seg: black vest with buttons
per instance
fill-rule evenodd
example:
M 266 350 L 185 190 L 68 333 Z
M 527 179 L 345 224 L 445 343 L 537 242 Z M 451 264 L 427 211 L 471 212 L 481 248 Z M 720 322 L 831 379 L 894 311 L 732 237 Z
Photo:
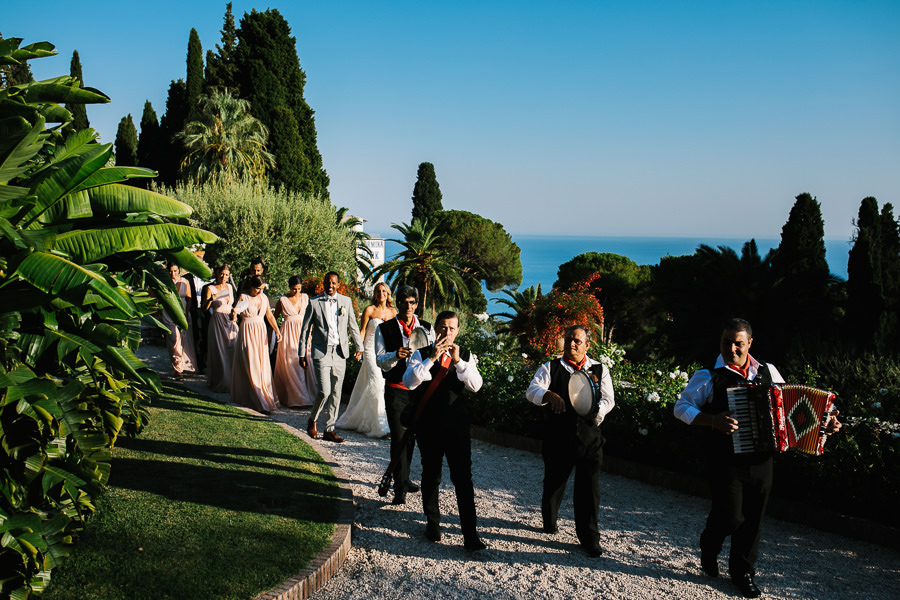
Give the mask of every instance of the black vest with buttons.
M 750 383 L 761 385 L 768 385 L 772 383 L 772 378 L 768 365 L 761 362 L 756 376 L 752 381 L 745 378 L 735 371 L 724 366 L 709 369 L 712 378 L 713 392 L 713 400 L 701 409 L 703 413 L 716 414 L 729 410 L 727 395 L 727 388 L 741 384 Z M 735 464 L 753 464 L 761 462 L 771 457 L 772 453 L 758 453 L 734 454 L 733 438 L 711 428 L 707 435 L 707 450 L 711 459 L 720 462 L 725 461 Z
M 457 376 L 456 366 L 451 363 L 444 377 L 428 400 L 421 414 L 418 429 L 430 427 L 445 427 L 455 425 L 468 426 L 469 420 L 469 411 L 463 396 L 465 385 Z M 416 403 L 420 402 L 425 393 L 430 387 L 440 369 L 440 364 L 439 360 L 432 365 L 430 372 L 433 379 L 421 383 L 411 394 L 412 401 Z M 469 351 L 460 348 L 460 361 L 469 362 L 471 355 Z M 430 356 L 434 349 L 433 344 L 419 350 L 423 357 Z
M 571 404 L 568 390 L 568 386 L 571 375 L 563 364 L 563 359 L 559 358 L 550 362 L 550 385 L 548 389 L 562 397 L 566 405 L 565 413 L 557 414 L 548 406 L 544 407 L 546 418 L 546 440 L 577 440 L 586 444 L 602 446 L 604 441 L 600 428 L 591 421 L 577 414 Z M 596 363 L 587 370 L 595 375 L 598 380 L 602 380 L 604 366 L 600 363 Z
M 403 338 L 400 330 L 401 326 L 396 318 L 380 323 L 378 327 L 381 331 L 386 352 L 394 352 L 403 346 Z M 384 379 L 389 383 L 397 384 L 402 383 L 402 378 L 406 368 L 407 359 L 400 359 L 394 367 L 384 374 Z M 429 331 L 431 330 L 431 324 L 423 320 L 418 320 L 419 325 Z

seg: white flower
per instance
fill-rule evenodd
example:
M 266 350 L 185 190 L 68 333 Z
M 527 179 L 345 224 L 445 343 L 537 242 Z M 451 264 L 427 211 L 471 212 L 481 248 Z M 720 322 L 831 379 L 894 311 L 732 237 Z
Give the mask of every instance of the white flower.
M 514 381 L 514 377 L 511 375 L 510 374 L 507 378 L 507 381 L 511 383 L 512 382 Z
M 528 358 L 528 355 L 526 353 L 522 353 L 522 357 L 526 359 Z
M 675 380 L 677 376 L 677 374 L 673 372 L 670 372 L 669 374 L 669 378 Z
M 648 429 L 644 428 L 639 428 L 638 432 L 642 435 L 644 436 L 648 435 Z
M 657 369 L 655 372 L 657 376 L 662 376 L 662 371 Z
M 504 345 L 505 344 L 501 341 L 500 340 L 497 344 L 499 348 L 502 348 Z
M 482 313 L 474 315 L 478 321 L 482 322 L 486 322 L 489 318 L 489 317 L 488 313 Z
M 651 402 L 659 402 L 660 400 L 660 396 L 657 392 L 653 391 L 646 395 L 646 400 L 650 401 Z
M 680 376 L 683 381 L 687 382 L 689 379 L 689 377 L 687 373 L 686 372 L 682 372 Z
M 888 392 L 889 391 L 885 388 L 879 388 L 879 390 L 878 390 L 881 395 L 886 395 Z
M 880 409 L 882 405 L 881 402 L 880 402 L 877 401 L 873 403 L 873 407 L 877 409 Z

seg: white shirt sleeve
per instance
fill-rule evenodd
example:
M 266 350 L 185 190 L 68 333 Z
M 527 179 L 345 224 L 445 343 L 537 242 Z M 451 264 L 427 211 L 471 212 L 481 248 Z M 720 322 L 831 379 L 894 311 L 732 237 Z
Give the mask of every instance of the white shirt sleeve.
M 600 399 L 598 409 L 598 413 L 595 418 L 595 422 L 598 426 L 602 422 L 607 414 L 612 410 L 615 405 L 614 396 L 614 389 L 609 369 L 604 367 L 602 370 L 602 375 L 600 381 Z
M 712 376 L 708 369 L 703 369 L 695 372 L 687 384 L 684 390 L 679 396 L 674 408 L 675 417 L 688 424 L 692 423 L 703 407 L 711 401 L 713 396 Z
M 403 383 L 409 390 L 413 390 L 423 383 L 432 379 L 430 370 L 434 364 L 430 357 L 423 360 L 421 353 L 418 349 L 407 361 L 407 368 L 403 376 Z M 477 357 L 471 353 L 469 361 L 459 361 L 456 365 L 456 376 L 469 391 L 476 392 L 481 388 L 483 381 L 477 367 Z
M 546 362 L 540 366 L 526 391 L 526 398 L 531 402 L 537 405 L 544 405 L 543 396 L 549 389 L 550 381 L 550 362 Z
M 376 330 L 374 342 L 376 357 L 376 363 L 382 371 L 387 372 L 391 370 L 400 360 L 397 351 L 392 352 L 388 352 L 385 347 L 385 342 L 380 325 Z

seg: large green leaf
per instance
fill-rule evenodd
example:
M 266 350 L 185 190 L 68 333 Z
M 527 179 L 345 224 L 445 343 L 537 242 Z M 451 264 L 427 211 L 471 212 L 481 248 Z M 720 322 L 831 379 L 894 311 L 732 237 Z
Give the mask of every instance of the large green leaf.
M 99 216 L 146 212 L 169 218 L 187 218 L 192 213 L 192 209 L 189 205 L 152 191 L 121 184 L 113 184 L 87 189 L 95 216 Z
M 44 127 L 44 122 L 41 117 L 33 126 L 25 119 L 19 116 L 0 119 L 0 184 L 5 184 L 26 171 L 29 167 L 28 162 L 37 155 L 43 144 L 41 137 Z
M 204 280 L 210 280 L 212 277 L 212 273 L 208 266 L 192 252 L 186 248 L 177 251 L 166 253 L 173 262 L 177 264 L 183 269 L 197 276 Z
M 132 178 L 139 177 L 150 178 L 154 177 L 158 174 L 151 169 L 129 166 L 116 166 L 102 168 L 93 174 L 74 190 L 77 191 L 88 189 L 92 187 L 125 181 Z
M 19 45 L 22 41 L 22 38 L 9 38 L 0 40 L 0 64 L 9 65 L 20 64 L 30 59 L 54 56 L 56 53 L 54 45 L 46 41 L 31 43 L 19 49 Z
M 108 103 L 110 98 L 98 90 L 91 88 L 82 88 L 76 80 L 68 75 L 38 82 L 32 82 L 15 86 L 10 89 L 10 95 L 20 95 L 26 102 L 32 103 L 81 104 Z
M 186 331 L 188 325 L 187 320 L 184 314 L 182 301 L 176 292 L 172 282 L 168 275 L 162 268 L 158 268 L 158 273 L 151 271 L 147 271 L 145 281 L 149 289 L 158 300 L 167 314 L 172 318 L 176 325 Z
M 34 189 L 38 198 L 37 203 L 27 216 L 28 226 L 32 226 L 33 221 L 46 209 L 54 204 L 78 186 L 92 174 L 104 166 L 108 160 L 112 150 L 111 145 L 106 144 L 87 151 L 82 154 L 68 157 L 40 171 L 37 184 Z
M 105 300 L 121 310 L 137 316 L 136 307 L 126 295 L 119 293 L 118 289 L 109 284 L 104 277 L 64 258 L 44 252 L 35 252 L 22 261 L 16 272 L 22 279 L 42 291 L 56 295 L 65 295 L 82 286 L 86 285 Z
M 170 223 L 148 225 L 140 225 L 102 229 L 76 230 L 56 236 L 55 249 L 66 254 L 75 261 L 81 263 L 95 262 L 116 253 L 125 252 L 178 249 L 200 243 L 211 243 L 218 239 L 214 234 L 196 228 Z

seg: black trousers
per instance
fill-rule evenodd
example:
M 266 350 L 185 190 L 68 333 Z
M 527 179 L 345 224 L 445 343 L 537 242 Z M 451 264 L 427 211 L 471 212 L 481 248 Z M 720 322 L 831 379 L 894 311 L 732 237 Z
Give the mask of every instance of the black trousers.
M 415 444 L 415 437 L 411 435 L 405 447 L 401 449 L 402 440 L 406 431 L 399 420 L 403 410 L 409 402 L 409 391 L 385 385 L 385 408 L 391 436 L 391 458 L 398 456 L 399 459 L 393 475 L 395 495 L 402 495 L 406 493 L 410 475 L 410 466 Z
M 544 442 L 542 452 L 545 468 L 541 506 L 544 527 L 552 527 L 556 525 L 563 494 L 569 477 L 574 469 L 575 473 L 573 502 L 576 530 L 576 534 L 581 544 L 592 547 L 599 544 L 600 539 L 598 525 L 600 496 L 599 483 L 603 454 L 602 449 L 602 437 L 585 443 L 571 437 L 563 440 L 548 437 Z
M 417 442 L 419 446 L 423 468 L 421 486 L 423 509 L 428 523 L 436 526 L 440 524 L 439 491 L 442 475 L 443 458 L 446 457 L 451 479 L 454 485 L 462 533 L 467 538 L 477 535 L 476 531 L 477 523 L 474 490 L 472 479 L 471 443 L 468 423 L 464 424 L 444 426 L 437 424 L 425 424 L 417 433 Z
M 772 487 L 773 475 L 773 459 L 771 456 L 761 462 L 741 465 L 722 465 L 713 468 L 710 478 L 712 506 L 699 542 L 703 553 L 717 555 L 721 551 L 725 538 L 731 535 L 731 543 L 729 559 L 729 572 L 734 579 L 748 573 L 755 574 L 754 567 L 758 553 L 762 522 Z

